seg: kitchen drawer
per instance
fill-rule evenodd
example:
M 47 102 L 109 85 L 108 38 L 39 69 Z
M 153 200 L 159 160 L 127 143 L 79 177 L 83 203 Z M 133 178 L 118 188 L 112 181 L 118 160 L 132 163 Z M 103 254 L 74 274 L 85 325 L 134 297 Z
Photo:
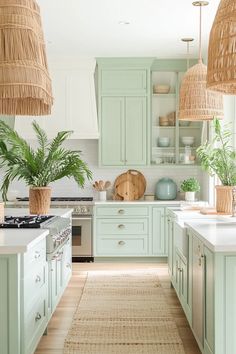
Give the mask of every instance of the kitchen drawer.
M 28 270 L 35 266 L 40 264 L 44 264 L 46 261 L 46 239 L 44 239 L 38 243 L 33 247 L 25 254 L 24 255 L 24 274 L 27 274 Z
M 25 353 L 33 353 L 37 344 L 45 329 L 47 324 L 47 294 L 46 287 L 43 287 L 40 292 L 38 298 L 29 314 L 25 316 L 25 334 L 24 338 L 25 348 Z
M 96 207 L 96 213 L 97 217 L 103 216 L 120 217 L 130 217 L 148 216 L 149 214 L 149 208 L 144 206 L 144 207 L 131 206 L 129 207 L 121 205 L 113 207 Z
M 112 69 L 103 69 L 101 73 L 101 88 L 102 94 L 120 94 L 124 95 L 131 94 L 145 94 L 147 91 L 147 70 L 142 70 L 136 69 L 138 70 Z
M 140 256 L 147 255 L 148 251 L 148 237 L 147 235 L 143 237 L 127 238 L 113 238 L 115 237 L 107 238 L 99 238 L 97 241 L 97 255 L 100 256 L 114 256 L 112 255 L 121 256 Z
M 28 313 L 31 309 L 33 304 L 38 296 L 39 292 L 42 287 L 47 285 L 47 275 L 48 269 L 46 261 L 43 265 L 41 263 L 29 271 L 27 275 L 24 279 L 24 289 L 25 309 L 25 313 Z
M 97 236 L 114 235 L 143 235 L 148 233 L 148 219 L 135 219 L 131 218 L 129 219 L 98 219 L 97 222 Z

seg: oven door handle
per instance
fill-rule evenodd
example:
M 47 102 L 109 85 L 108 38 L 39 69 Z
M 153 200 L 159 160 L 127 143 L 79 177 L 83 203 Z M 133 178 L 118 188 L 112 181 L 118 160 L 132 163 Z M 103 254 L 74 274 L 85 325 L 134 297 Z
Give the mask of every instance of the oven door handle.
M 72 221 L 75 220 L 92 220 L 92 217 L 74 217 L 72 214 Z

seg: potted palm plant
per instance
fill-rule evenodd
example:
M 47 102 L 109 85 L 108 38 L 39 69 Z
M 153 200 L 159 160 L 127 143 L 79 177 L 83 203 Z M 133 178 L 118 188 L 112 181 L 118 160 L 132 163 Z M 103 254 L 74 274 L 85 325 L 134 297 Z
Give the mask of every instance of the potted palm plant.
M 195 199 L 195 193 L 199 191 L 200 191 L 200 185 L 197 179 L 193 177 L 190 178 L 185 180 L 181 183 L 181 187 L 180 185 L 182 191 L 185 192 L 185 200 L 188 201 L 194 201 Z
M 216 186 L 216 208 L 217 212 L 221 212 L 231 214 L 232 212 L 232 190 L 236 183 L 236 153 L 232 145 L 232 134 L 231 130 L 227 127 L 222 127 L 218 119 L 214 119 L 213 123 L 214 129 L 215 134 L 213 140 L 202 145 L 197 149 L 197 154 L 200 160 L 202 168 L 206 171 L 212 176 L 217 175 L 222 184 Z
M 71 135 L 71 131 L 60 131 L 50 143 L 45 132 L 35 121 L 32 124 L 37 139 L 38 145 L 37 149 L 33 149 L 29 144 L 4 122 L 0 120 L 0 159 L 5 170 L 1 190 L 3 200 L 7 201 L 7 194 L 10 183 L 15 179 L 24 181 L 29 187 L 29 208 L 31 214 L 47 214 L 50 208 L 51 190 L 50 183 L 66 177 L 74 179 L 79 187 L 83 187 L 86 179 L 91 179 L 92 175 L 86 163 L 80 157 L 80 151 L 75 151 L 69 150 L 63 147 L 63 142 Z

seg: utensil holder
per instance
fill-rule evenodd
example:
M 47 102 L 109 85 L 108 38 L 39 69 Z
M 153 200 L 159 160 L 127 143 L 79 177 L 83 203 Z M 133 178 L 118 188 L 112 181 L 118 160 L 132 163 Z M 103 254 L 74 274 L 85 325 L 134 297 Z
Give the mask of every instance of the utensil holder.
M 105 189 L 104 191 L 100 191 L 98 192 L 99 194 L 99 200 L 102 201 L 106 201 L 107 199 L 107 192 Z

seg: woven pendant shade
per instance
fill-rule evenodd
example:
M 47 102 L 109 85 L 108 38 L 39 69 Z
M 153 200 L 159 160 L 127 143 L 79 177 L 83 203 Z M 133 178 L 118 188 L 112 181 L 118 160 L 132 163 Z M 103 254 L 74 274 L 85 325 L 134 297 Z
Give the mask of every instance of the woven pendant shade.
M 207 88 L 227 94 L 236 94 L 236 0 L 221 0 L 210 34 L 208 54 Z
M 223 116 L 223 99 L 222 95 L 218 93 L 213 91 L 207 90 L 206 84 L 207 78 L 207 66 L 203 64 L 202 60 L 201 49 L 201 7 L 207 5 L 208 3 L 204 1 L 198 1 L 192 4 L 200 7 L 200 23 L 199 46 L 199 58 L 198 63 L 189 69 L 184 76 L 182 82 L 180 90 L 179 109 L 179 120 L 196 121 L 205 121 L 212 120 L 216 117 L 222 120 Z
M 0 115 L 47 115 L 51 113 L 51 107 L 53 103 L 51 81 L 49 76 L 46 56 L 44 39 L 42 30 L 39 6 L 34 0 L 0 0 Z
M 179 120 L 198 121 L 211 120 L 215 117 L 222 119 L 223 117 L 223 99 L 222 95 L 216 92 L 207 90 L 206 88 L 206 84 L 207 66 L 202 63 L 200 60 L 199 63 L 190 68 L 185 75 L 182 81 L 180 90 L 179 109 Z

